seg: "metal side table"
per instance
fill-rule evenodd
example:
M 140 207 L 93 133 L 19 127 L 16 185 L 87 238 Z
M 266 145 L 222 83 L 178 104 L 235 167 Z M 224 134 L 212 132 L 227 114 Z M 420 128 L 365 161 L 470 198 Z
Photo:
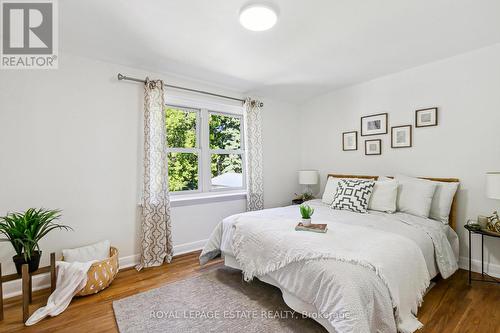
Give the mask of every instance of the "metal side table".
M 498 233 L 491 232 L 487 230 L 481 229 L 476 229 L 468 225 L 463 226 L 468 230 L 469 234 L 469 264 L 468 281 L 470 285 L 472 281 L 499 283 L 500 283 L 500 279 L 491 276 L 484 272 L 484 237 L 500 238 L 500 234 Z M 481 273 L 482 279 L 476 279 L 472 278 L 471 269 L 471 256 L 472 252 L 471 250 L 472 246 L 471 239 L 472 234 L 476 234 L 481 235 Z

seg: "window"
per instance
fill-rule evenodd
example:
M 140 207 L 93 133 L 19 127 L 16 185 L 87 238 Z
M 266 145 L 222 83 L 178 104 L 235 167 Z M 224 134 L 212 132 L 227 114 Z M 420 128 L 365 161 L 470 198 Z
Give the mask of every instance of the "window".
M 168 106 L 166 110 L 167 153 L 168 161 L 169 190 L 173 192 L 180 191 L 194 191 L 199 189 L 199 159 L 200 153 L 198 137 L 199 110 L 184 108 L 172 107 Z
M 167 149 L 168 157 L 169 191 L 176 193 L 188 193 L 243 189 L 245 185 L 243 135 L 243 117 L 239 114 L 225 113 L 202 108 L 198 109 L 181 106 L 167 105 L 166 110 Z
M 242 132 L 242 121 L 241 116 L 227 115 L 213 113 L 209 113 L 209 139 L 211 168 L 211 189 L 243 188 L 243 167 Z

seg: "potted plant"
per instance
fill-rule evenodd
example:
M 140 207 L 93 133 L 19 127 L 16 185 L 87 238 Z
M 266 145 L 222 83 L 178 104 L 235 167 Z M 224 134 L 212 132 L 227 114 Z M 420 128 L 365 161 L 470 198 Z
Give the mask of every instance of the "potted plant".
M 38 209 L 31 208 L 26 211 L 21 213 L 8 213 L 6 216 L 0 217 L 0 232 L 5 238 L 0 239 L 2 241 L 9 241 L 15 249 L 16 254 L 13 258 L 16 268 L 18 274 L 21 274 L 22 264 L 29 264 L 29 272 L 33 272 L 37 270 L 39 266 L 40 259 L 42 252 L 39 247 L 39 242 L 46 234 L 55 229 L 73 230 L 68 226 L 55 223 L 61 216 L 60 210 L 46 210 L 42 208 Z
M 314 199 L 314 196 L 311 194 L 306 192 L 301 194 L 294 193 L 295 197 L 296 198 L 292 200 L 292 203 L 299 204 L 304 203 L 302 202 L 308 201 Z
M 300 205 L 300 211 L 302 218 L 302 224 L 305 226 L 310 226 L 311 224 L 311 218 L 314 212 L 314 208 L 310 207 L 309 205 L 303 204 L 304 205 Z

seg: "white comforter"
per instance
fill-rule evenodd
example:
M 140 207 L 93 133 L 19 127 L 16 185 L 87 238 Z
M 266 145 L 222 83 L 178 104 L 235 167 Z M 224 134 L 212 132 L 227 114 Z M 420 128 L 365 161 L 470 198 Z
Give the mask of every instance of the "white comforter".
M 326 235 L 307 233 L 290 232 L 299 217 L 297 207 L 293 206 L 235 215 L 224 220 L 214 232 L 200 258 L 202 263 L 220 252 L 235 256 L 242 267 L 246 277 L 265 275 L 270 276 L 285 290 L 317 308 L 323 318 L 327 319 L 334 329 L 339 332 L 395 332 L 397 327 L 400 332 L 412 332 L 421 326 L 414 316 L 418 304 L 433 272 L 429 274 L 437 266 L 444 278 L 450 276 L 457 268 L 455 255 L 446 236 L 449 228 L 437 222 L 404 214 L 384 214 L 380 213 L 360 214 L 333 210 L 319 202 L 310 202 L 316 209 L 314 217 L 316 223 L 328 223 L 330 232 Z M 242 239 L 252 239 L 247 241 L 242 243 Z M 327 239 L 333 243 L 330 247 Z

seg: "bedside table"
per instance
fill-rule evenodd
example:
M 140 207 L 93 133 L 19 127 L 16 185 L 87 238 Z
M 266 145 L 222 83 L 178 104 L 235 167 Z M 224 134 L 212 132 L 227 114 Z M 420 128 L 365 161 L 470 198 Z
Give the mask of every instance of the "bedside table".
M 469 266 L 468 279 L 469 285 L 473 281 L 485 282 L 500 283 L 500 280 L 491 276 L 484 272 L 484 237 L 500 238 L 500 234 L 498 233 L 491 232 L 487 230 L 471 228 L 468 224 L 463 227 L 468 230 L 469 234 Z M 471 234 L 477 234 L 481 235 L 481 271 L 482 279 L 473 279 L 471 276 Z M 489 278 L 490 279 L 485 279 L 485 276 Z

